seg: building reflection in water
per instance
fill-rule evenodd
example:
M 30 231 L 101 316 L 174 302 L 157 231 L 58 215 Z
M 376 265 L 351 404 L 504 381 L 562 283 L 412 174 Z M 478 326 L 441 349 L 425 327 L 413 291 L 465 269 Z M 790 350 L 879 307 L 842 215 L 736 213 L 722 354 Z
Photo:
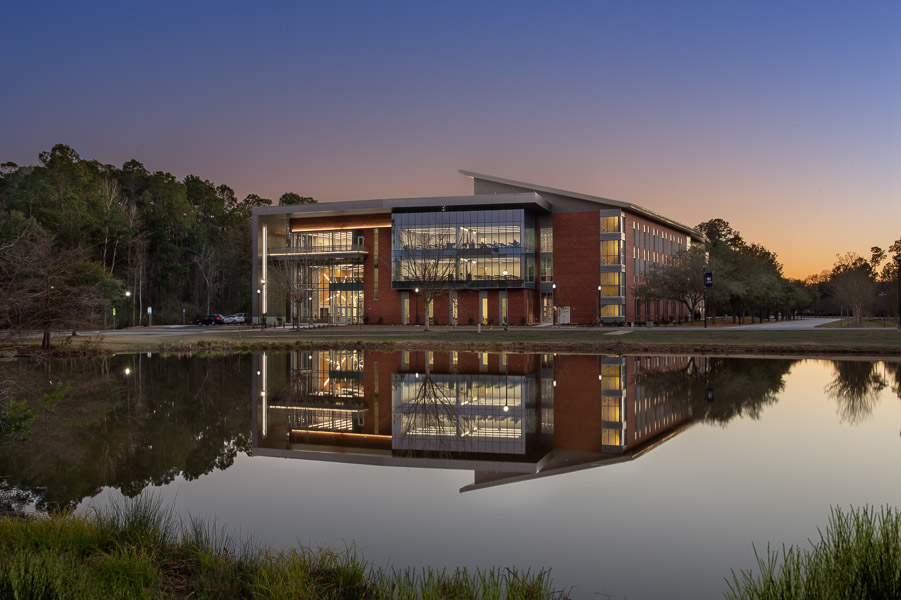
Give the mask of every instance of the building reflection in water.
M 253 454 L 391 466 L 465 469 L 474 471 L 474 482 L 461 491 L 634 459 L 678 432 L 693 420 L 697 404 L 670 386 L 655 384 L 653 374 L 686 376 L 696 380 L 705 376 L 707 359 L 687 356 L 615 356 L 442 352 L 328 351 L 293 353 L 264 353 L 255 357 L 253 391 Z

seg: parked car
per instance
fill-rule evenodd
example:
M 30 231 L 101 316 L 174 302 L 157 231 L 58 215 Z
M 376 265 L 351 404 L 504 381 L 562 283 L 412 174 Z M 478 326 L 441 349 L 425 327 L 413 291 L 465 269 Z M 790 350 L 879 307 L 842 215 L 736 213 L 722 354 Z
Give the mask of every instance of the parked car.
M 237 313 L 233 315 L 236 323 L 241 324 L 249 323 L 251 319 L 249 313 L 245 313 Z
M 224 316 L 224 324 L 235 324 L 236 322 L 234 315 L 230 316 Z
M 207 315 L 200 319 L 200 325 L 218 325 L 225 324 L 225 318 L 220 314 L 210 314 L 212 315 Z

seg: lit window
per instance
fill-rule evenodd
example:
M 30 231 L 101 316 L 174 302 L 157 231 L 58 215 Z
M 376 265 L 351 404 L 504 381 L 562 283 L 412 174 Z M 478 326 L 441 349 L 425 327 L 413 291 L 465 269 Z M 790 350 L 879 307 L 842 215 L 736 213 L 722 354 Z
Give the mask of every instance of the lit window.
M 601 217 L 601 233 L 620 233 L 620 220 L 619 216 L 613 216 L 611 217 Z

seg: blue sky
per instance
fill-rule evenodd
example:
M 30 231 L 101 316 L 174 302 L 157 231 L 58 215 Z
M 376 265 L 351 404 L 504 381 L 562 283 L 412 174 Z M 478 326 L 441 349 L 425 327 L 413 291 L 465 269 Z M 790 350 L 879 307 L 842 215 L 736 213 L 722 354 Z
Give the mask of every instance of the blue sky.
M 30 165 L 56 142 L 70 144 L 83 156 L 118 165 L 132 158 L 180 177 L 189 173 L 232 186 L 240 196 L 253 192 L 272 199 L 289 190 L 323 201 L 471 193 L 471 181 L 456 173 L 462 168 L 635 202 L 690 225 L 715 217 L 725 218 L 747 238 L 778 252 L 789 275 L 804 276 L 831 266 L 836 253 L 886 246 L 901 236 L 901 42 L 901 2 L 511 2 L 477 3 L 371 2 L 264 4 L 195 3 L 15 5 L 5 9 L 0 29 L 5 81 L 0 99 L 0 160 Z

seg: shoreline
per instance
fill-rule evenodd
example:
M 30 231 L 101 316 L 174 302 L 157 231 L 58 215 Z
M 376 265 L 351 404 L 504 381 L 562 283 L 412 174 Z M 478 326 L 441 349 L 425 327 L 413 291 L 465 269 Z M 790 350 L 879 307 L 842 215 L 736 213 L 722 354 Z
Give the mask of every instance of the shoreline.
M 436 327 L 427 332 L 420 326 L 374 326 L 370 325 L 300 329 L 202 328 L 194 326 L 145 328 L 90 333 L 74 336 L 57 336 L 49 353 L 41 352 L 37 338 L 11 340 L 0 352 L 3 357 L 45 355 L 59 357 L 144 352 L 181 354 L 219 352 L 249 352 L 267 350 L 349 349 L 395 351 L 458 351 L 534 353 L 685 354 L 807 357 L 901 358 L 901 331 L 894 329 L 755 329 L 647 328 L 623 329 L 619 328 L 513 327 L 509 330 L 484 328 L 479 333 L 475 327 Z

